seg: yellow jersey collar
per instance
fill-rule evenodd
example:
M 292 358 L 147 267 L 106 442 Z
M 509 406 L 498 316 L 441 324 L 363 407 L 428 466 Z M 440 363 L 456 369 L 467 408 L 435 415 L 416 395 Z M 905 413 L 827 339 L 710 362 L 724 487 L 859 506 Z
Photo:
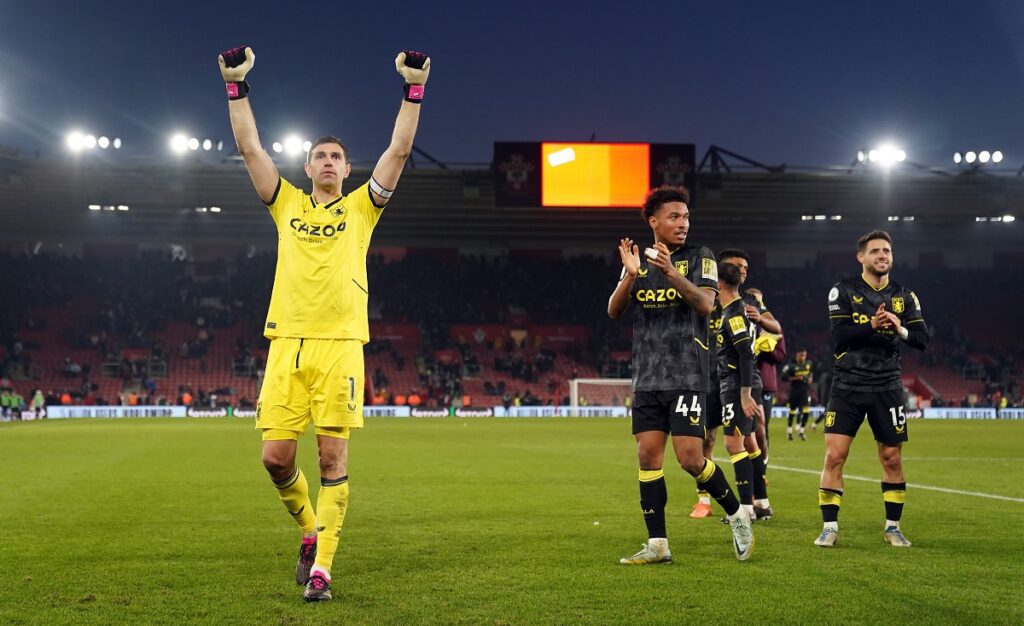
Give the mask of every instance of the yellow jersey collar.
M 887 274 L 884 283 L 876 288 L 865 278 L 863 272 L 860 277 L 865 284 L 874 291 L 879 292 L 885 289 L 889 284 L 889 279 Z

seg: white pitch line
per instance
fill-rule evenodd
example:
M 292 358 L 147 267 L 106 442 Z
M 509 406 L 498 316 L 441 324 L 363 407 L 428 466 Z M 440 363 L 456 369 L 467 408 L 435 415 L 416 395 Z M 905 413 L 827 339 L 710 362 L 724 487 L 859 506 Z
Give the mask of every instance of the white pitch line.
M 946 493 L 979 497 L 1013 502 L 1024 503 L 1024 498 L 1020 498 L 947 488 L 935 486 L 907 483 L 908 488 L 934 491 Z M 800 468 L 787 467 L 769 463 L 768 468 L 771 470 L 778 470 L 809 474 L 813 475 L 820 476 L 821 470 L 811 470 Z M 876 483 L 881 482 L 876 478 L 871 478 L 852 475 L 844 475 L 844 480 L 851 480 Z

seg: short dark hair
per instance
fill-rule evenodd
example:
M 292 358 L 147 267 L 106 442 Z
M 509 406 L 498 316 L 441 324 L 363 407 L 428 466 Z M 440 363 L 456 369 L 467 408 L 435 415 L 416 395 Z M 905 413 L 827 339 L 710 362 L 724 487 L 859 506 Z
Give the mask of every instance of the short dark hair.
M 737 265 L 725 262 L 719 262 L 718 267 L 718 277 L 721 282 L 731 287 L 739 287 L 742 279 L 740 269 Z
M 347 162 L 348 159 L 348 153 L 347 148 L 340 138 L 329 134 L 327 135 L 322 135 L 313 142 L 307 154 L 306 163 L 311 162 L 311 158 L 314 151 L 319 145 L 330 143 L 334 143 L 339 145 Z
M 887 241 L 892 246 L 892 239 L 888 232 L 881 230 L 875 230 L 861 236 L 857 242 L 857 251 L 862 253 L 866 249 L 868 242 L 872 240 L 881 239 Z
M 746 252 L 741 249 L 733 248 L 727 248 L 720 251 L 718 255 L 718 260 L 721 261 L 728 258 L 741 258 L 749 263 L 750 259 Z
M 666 185 L 651 190 L 647 196 L 642 207 L 641 213 L 644 219 L 646 220 L 653 216 L 662 205 L 669 202 L 681 202 L 688 205 L 690 197 L 689 191 L 684 186 L 672 186 Z

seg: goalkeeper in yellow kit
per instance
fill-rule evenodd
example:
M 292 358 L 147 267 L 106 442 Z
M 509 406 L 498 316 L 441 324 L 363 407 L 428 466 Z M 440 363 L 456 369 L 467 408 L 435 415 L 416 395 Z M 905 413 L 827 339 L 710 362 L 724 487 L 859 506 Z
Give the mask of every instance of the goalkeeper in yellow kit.
M 372 232 L 396 186 L 413 145 L 430 64 L 428 56 L 407 50 L 396 57 L 396 70 L 405 80 L 405 100 L 401 105 L 390 144 L 377 163 L 369 180 L 345 196 L 341 187 L 351 171 L 347 150 L 340 139 L 326 134 L 315 141 L 308 153 L 304 171 L 313 183 L 310 195 L 281 178 L 273 161 L 260 144 L 245 79 L 256 58 L 251 48 L 241 47 L 223 52 L 218 59 L 227 88 L 230 119 L 237 146 L 256 190 L 277 225 L 279 243 L 275 280 L 264 334 L 271 341 L 265 378 L 257 407 L 256 427 L 263 432 L 262 460 L 285 507 L 301 528 L 302 538 L 295 582 L 305 586 L 304 599 L 309 602 L 331 600 L 331 569 L 347 507 L 349 492 L 347 469 L 348 443 L 352 429 L 363 427 L 363 346 L 368 340 L 366 256 Z M 305 476 L 295 463 L 298 436 L 305 432 L 311 419 L 315 426 L 320 460 L 320 490 L 314 512 Z

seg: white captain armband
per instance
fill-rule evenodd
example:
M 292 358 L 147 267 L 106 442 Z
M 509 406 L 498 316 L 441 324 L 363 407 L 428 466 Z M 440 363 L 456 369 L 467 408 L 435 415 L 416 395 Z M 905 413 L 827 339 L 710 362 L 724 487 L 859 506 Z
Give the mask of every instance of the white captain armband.
M 387 200 L 391 198 L 395 190 L 388 190 L 384 188 L 371 176 L 369 183 L 369 187 L 370 191 L 384 199 Z

